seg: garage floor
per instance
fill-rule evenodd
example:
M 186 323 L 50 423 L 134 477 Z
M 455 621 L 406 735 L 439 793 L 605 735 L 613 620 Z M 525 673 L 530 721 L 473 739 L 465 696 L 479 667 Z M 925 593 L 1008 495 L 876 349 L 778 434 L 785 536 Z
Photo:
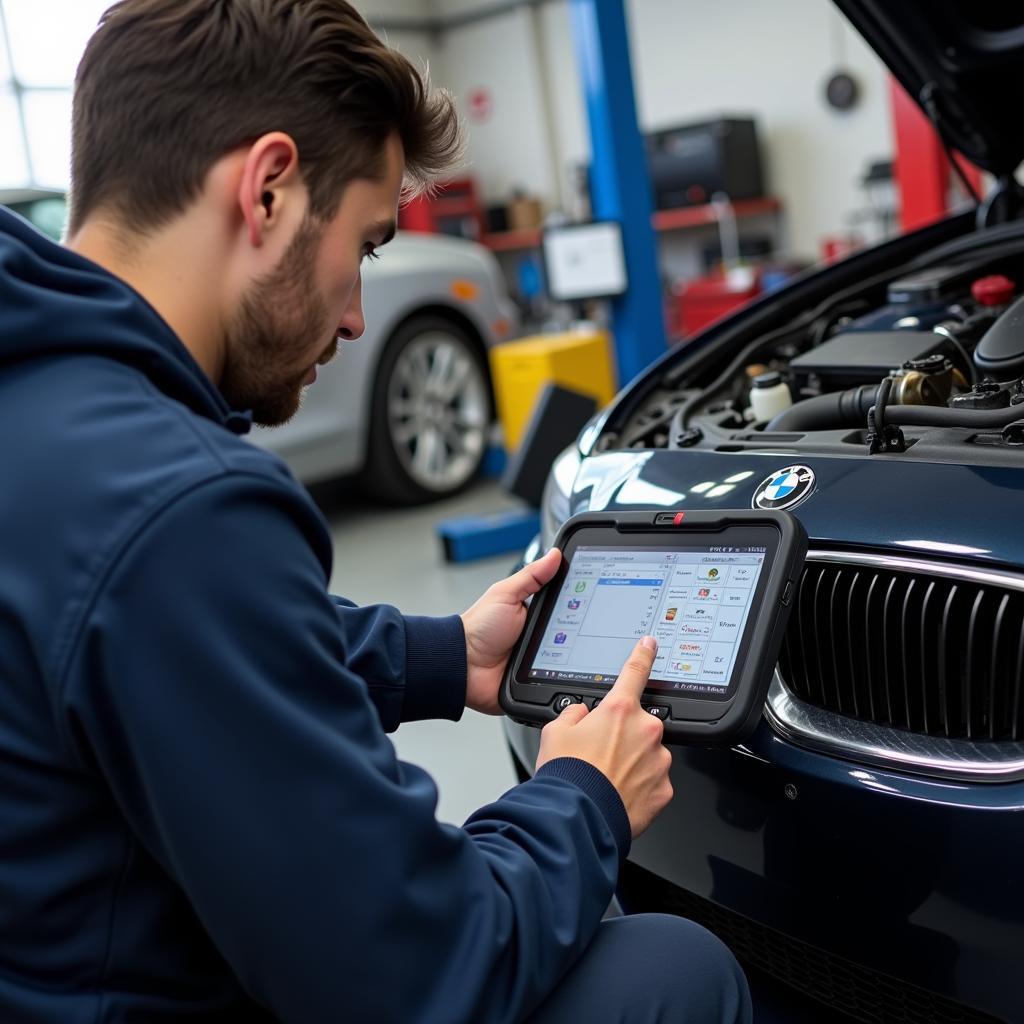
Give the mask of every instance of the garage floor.
M 316 490 L 315 496 L 330 521 L 336 555 L 331 590 L 361 604 L 388 602 L 411 614 L 446 614 L 464 611 L 491 583 L 507 574 L 518 556 L 513 554 L 459 565 L 446 564 L 433 528 L 439 520 L 461 515 L 484 514 L 518 506 L 496 483 L 487 482 L 451 501 L 415 509 L 381 509 L 352 496 L 352 489 L 344 484 Z M 429 771 L 439 786 L 438 818 L 459 825 L 473 811 L 496 798 L 516 783 L 498 719 L 467 711 L 460 723 L 428 722 L 404 725 L 392 737 L 400 757 Z M 846 1024 L 847 1019 L 829 1016 L 827 1012 L 779 987 L 766 977 L 750 976 L 755 999 L 757 1024 Z
M 412 509 L 382 509 L 347 498 L 345 486 L 316 496 L 330 520 L 336 554 L 331 590 L 360 604 L 388 602 L 411 614 L 449 614 L 464 611 L 494 582 L 507 574 L 519 555 L 513 554 L 458 565 L 446 563 L 433 528 L 439 520 L 461 515 L 480 514 L 516 507 L 515 499 L 509 498 L 496 483 L 482 483 L 470 492 L 448 502 Z M 460 825 L 471 812 L 498 797 L 516 782 L 498 719 L 467 711 L 460 723 L 430 722 L 405 724 L 392 736 L 400 758 L 426 768 L 438 783 L 440 794 L 438 818 Z

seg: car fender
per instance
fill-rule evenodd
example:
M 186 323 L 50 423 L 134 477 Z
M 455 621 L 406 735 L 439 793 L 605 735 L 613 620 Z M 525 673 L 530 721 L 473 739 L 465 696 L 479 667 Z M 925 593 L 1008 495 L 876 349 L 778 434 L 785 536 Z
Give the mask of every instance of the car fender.
M 369 444 L 370 406 L 373 399 L 373 392 L 382 359 L 392 336 L 406 322 L 419 314 L 430 314 L 450 317 L 456 323 L 462 321 L 468 323 L 485 348 L 489 347 L 488 341 L 487 326 L 478 312 L 465 304 L 458 304 L 443 299 L 434 302 L 420 301 L 398 310 L 392 309 L 380 334 L 382 340 L 373 353 L 374 366 L 370 377 L 371 385 L 360 391 L 358 398 L 359 407 L 355 423 L 358 450 L 361 452 L 360 465 L 365 466 Z
M 419 313 L 433 313 L 467 323 L 486 350 L 515 333 L 518 326 L 518 314 L 508 296 L 500 268 L 492 254 L 478 245 L 458 239 L 441 239 L 427 235 L 426 244 L 414 236 L 400 235 L 381 262 L 370 267 L 364 278 L 364 318 L 373 325 L 380 342 L 372 353 L 373 369 L 370 380 L 375 381 L 388 342 L 401 325 Z M 365 465 L 369 440 L 370 406 L 373 394 L 372 386 L 361 390 L 357 399 L 356 436 L 361 465 Z M 425 264 L 423 259 L 444 244 L 444 268 L 438 268 L 436 258 Z

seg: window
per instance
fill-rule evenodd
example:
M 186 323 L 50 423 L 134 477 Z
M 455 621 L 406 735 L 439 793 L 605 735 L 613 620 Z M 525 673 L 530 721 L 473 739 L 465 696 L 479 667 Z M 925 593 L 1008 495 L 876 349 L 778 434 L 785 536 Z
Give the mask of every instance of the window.
M 0 152 L 0 187 L 26 187 L 30 181 L 18 104 L 13 90 L 8 81 L 6 85 L 0 84 Z
M 88 39 L 111 0 L 0 0 L 0 190 L 31 187 L 67 189 L 69 177 L 71 90 L 77 65 Z

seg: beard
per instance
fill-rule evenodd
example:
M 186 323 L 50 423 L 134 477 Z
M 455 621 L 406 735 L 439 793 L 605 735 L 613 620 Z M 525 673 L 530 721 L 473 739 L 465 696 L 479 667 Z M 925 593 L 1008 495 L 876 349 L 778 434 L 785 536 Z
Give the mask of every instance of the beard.
M 327 306 L 317 293 L 312 281 L 312 273 L 324 228 L 307 215 L 277 267 L 252 285 L 243 296 L 238 312 L 226 328 L 225 362 L 220 384 L 221 393 L 233 409 L 251 410 L 254 423 L 263 426 L 279 426 L 289 421 L 300 408 L 303 384 L 310 367 L 295 371 L 295 364 L 327 321 Z M 319 360 L 325 361 L 333 355 L 337 345 L 336 336 L 326 347 Z

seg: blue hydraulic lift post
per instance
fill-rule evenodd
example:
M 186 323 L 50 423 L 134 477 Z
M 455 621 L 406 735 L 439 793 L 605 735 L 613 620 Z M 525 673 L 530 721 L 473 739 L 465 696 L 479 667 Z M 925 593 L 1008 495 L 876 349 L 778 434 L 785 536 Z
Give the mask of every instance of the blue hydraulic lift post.
M 571 0 L 571 17 L 579 70 L 582 78 L 589 119 L 592 155 L 590 172 L 594 219 L 618 221 L 622 227 L 629 290 L 612 304 L 612 324 L 621 387 L 665 352 L 666 342 L 655 233 L 652 224 L 651 187 L 643 141 L 638 125 L 630 59 L 627 21 L 624 0 Z

